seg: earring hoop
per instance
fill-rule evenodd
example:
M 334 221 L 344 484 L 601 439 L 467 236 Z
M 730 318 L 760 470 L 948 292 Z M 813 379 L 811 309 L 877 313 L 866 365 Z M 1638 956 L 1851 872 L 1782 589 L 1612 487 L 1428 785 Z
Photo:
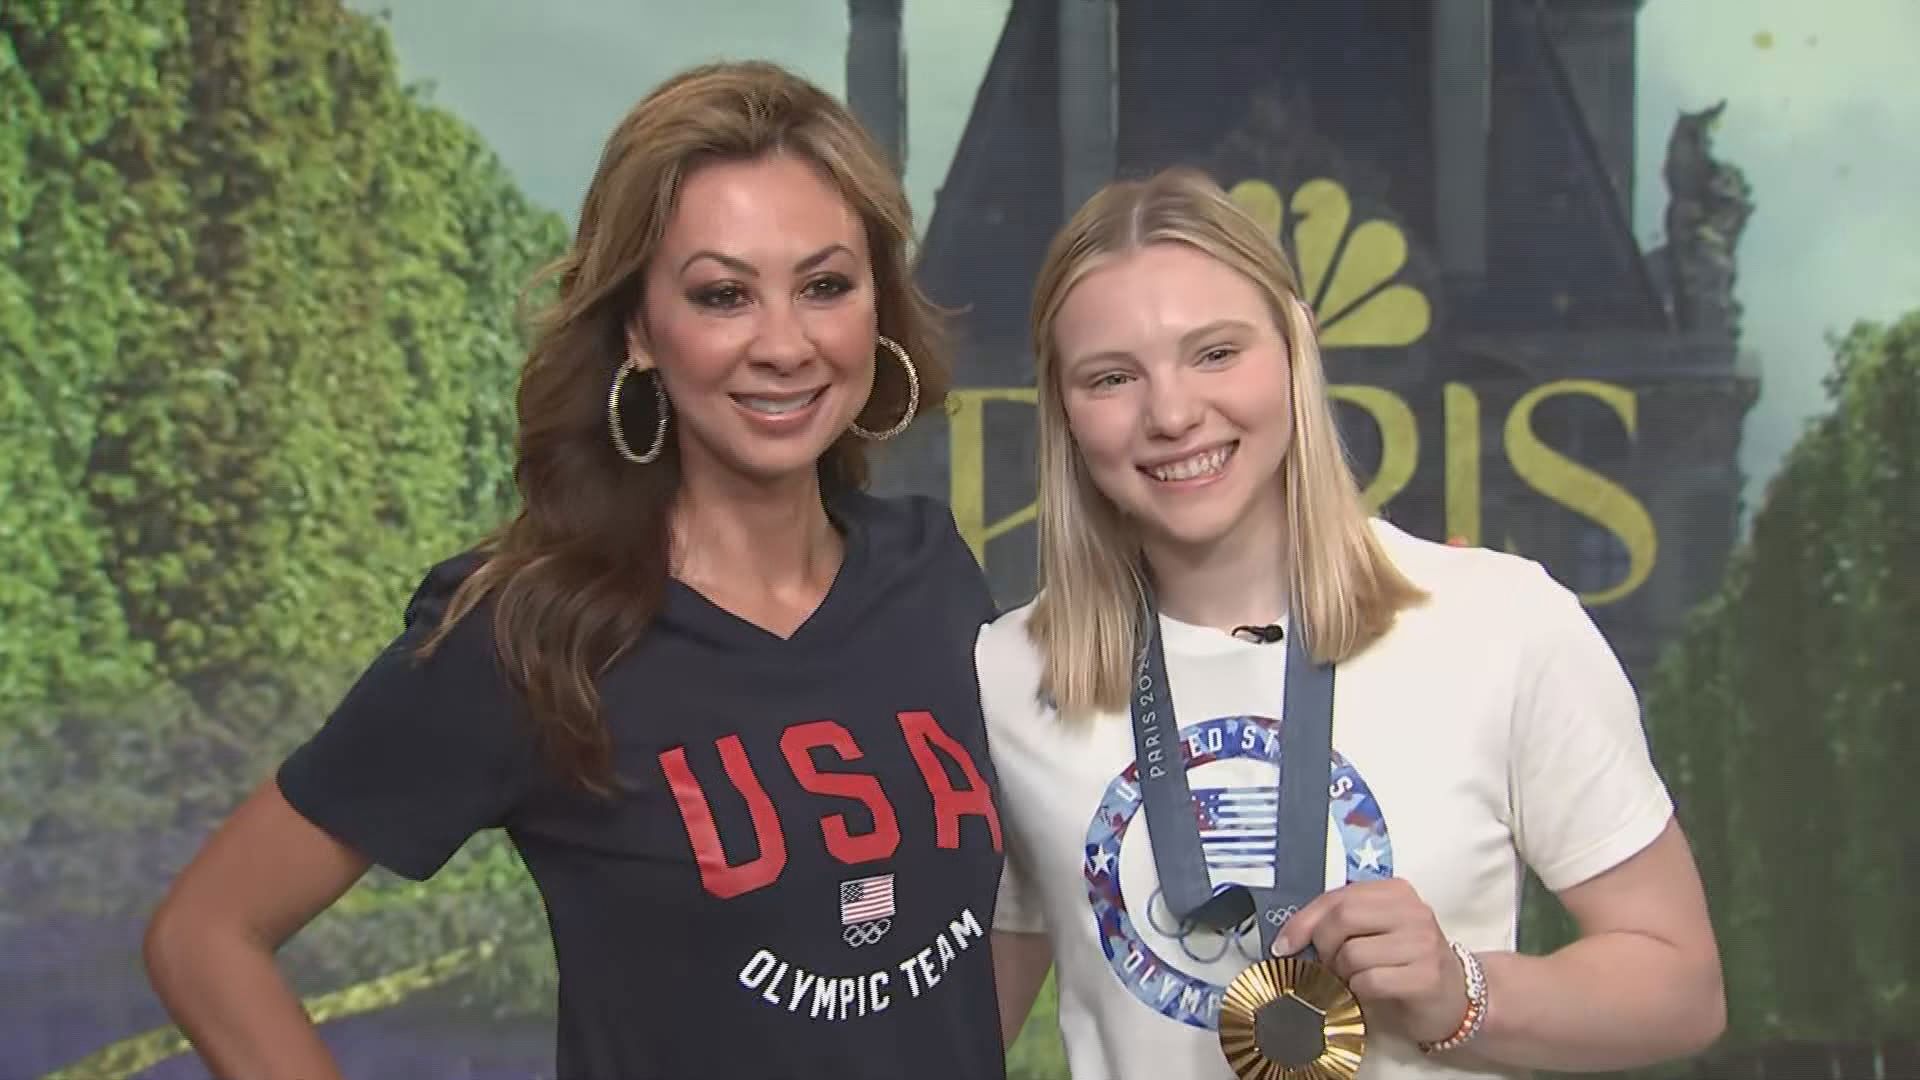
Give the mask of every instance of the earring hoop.
M 642 465 L 651 464 L 660 457 L 666 446 L 670 412 L 670 404 L 657 368 L 642 368 L 637 359 L 629 357 L 617 370 L 608 393 L 607 412 L 610 432 L 615 449 L 625 460 Z M 651 374 L 656 400 L 657 417 L 653 439 L 644 453 L 634 454 L 626 438 L 621 420 L 619 400 L 623 384 L 629 373 L 636 371 Z
M 905 430 L 916 416 L 920 390 L 917 371 L 907 350 L 897 342 L 883 335 L 878 335 L 878 344 L 893 354 L 904 369 L 908 383 L 908 400 L 902 416 L 893 426 L 883 431 L 875 432 L 862 427 L 857 421 L 851 424 L 850 428 L 854 434 L 869 441 L 879 442 L 893 438 Z

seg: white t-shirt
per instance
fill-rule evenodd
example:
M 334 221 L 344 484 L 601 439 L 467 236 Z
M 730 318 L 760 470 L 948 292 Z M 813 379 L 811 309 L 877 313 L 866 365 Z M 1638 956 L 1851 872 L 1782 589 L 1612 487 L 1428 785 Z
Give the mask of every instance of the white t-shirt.
M 1433 908 L 1444 934 L 1477 951 L 1514 949 L 1524 860 L 1556 892 L 1582 882 L 1642 851 L 1671 818 L 1671 800 L 1649 757 L 1635 694 L 1611 650 L 1577 599 L 1532 562 L 1494 551 L 1438 545 L 1376 521 L 1375 530 L 1390 557 L 1431 599 L 1402 613 L 1389 634 L 1336 669 L 1327 884 L 1401 877 Z M 976 660 L 1009 845 L 995 928 L 1050 934 L 1055 959 L 1061 1031 L 1074 1080 L 1231 1080 L 1215 1034 L 1220 995 L 1233 976 L 1259 955 L 1258 938 L 1189 937 L 1185 945 L 1155 928 L 1171 926 L 1158 885 L 1133 765 L 1131 722 L 1123 711 L 1068 728 L 1037 699 L 1041 660 L 1026 631 L 1030 605 L 1001 616 L 980 634 Z M 1161 617 L 1174 708 L 1212 880 L 1270 887 L 1284 648 Z M 1371 1030 L 1360 1080 L 1424 1080 L 1485 1075 L 1426 1057 L 1410 1041 Z

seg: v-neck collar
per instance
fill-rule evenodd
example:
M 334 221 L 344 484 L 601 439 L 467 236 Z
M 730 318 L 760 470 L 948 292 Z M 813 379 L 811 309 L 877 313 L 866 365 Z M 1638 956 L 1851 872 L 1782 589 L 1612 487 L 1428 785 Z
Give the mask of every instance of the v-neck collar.
M 816 640 L 835 640 L 835 628 L 845 621 L 843 612 L 858 599 L 850 595 L 863 577 L 869 548 L 866 524 L 844 500 L 828 499 L 827 514 L 841 532 L 844 546 L 841 563 L 820 602 L 791 635 L 784 637 L 717 604 L 695 588 L 670 575 L 664 597 L 662 616 L 701 635 L 742 650 L 800 651 L 810 649 Z

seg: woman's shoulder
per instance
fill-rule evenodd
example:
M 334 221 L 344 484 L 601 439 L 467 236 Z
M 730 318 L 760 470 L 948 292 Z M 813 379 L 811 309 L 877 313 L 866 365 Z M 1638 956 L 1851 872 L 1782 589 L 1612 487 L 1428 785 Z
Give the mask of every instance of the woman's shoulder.
M 975 653 L 976 667 L 984 693 L 1011 692 L 1010 700 L 1030 701 L 1037 694 L 1044 670 L 1043 656 L 1030 632 L 1031 618 L 1036 601 L 1030 602 L 1002 613 L 982 626 L 977 637 Z
M 1373 535 L 1388 558 L 1414 585 L 1445 606 L 1487 607 L 1512 612 L 1518 605 L 1556 605 L 1574 597 L 1572 593 L 1553 578 L 1541 562 L 1513 553 L 1459 543 L 1440 543 L 1419 537 L 1382 518 L 1372 521 Z
M 442 559 L 428 566 L 414 587 L 404 607 L 404 618 L 409 629 L 421 624 L 430 628 L 439 624 L 451 606 L 453 598 L 461 586 L 488 561 L 488 555 L 479 549 L 468 549 Z
M 951 514 L 946 505 L 933 497 L 918 493 L 884 495 L 861 489 L 853 489 L 833 495 L 828 500 L 830 510 L 835 516 L 869 525 L 888 525 L 896 527 L 916 524 L 922 527 L 938 523 L 942 517 L 951 522 Z
M 1540 561 L 1518 554 L 1462 544 L 1443 544 L 1417 537 L 1385 521 L 1375 521 L 1374 532 L 1388 558 L 1427 598 L 1401 613 L 1392 636 L 1410 644 L 1417 641 L 1438 647 L 1440 643 L 1480 650 L 1513 650 L 1522 657 L 1538 657 L 1567 636 L 1587 633 L 1593 621 L 1579 595 L 1556 579 Z
M 832 512 L 858 541 L 861 553 L 856 587 L 866 605 L 875 603 L 923 611 L 937 610 L 963 622 L 968 633 L 992 617 L 996 609 L 984 571 L 961 535 L 948 505 L 934 498 L 915 494 L 883 497 L 857 492 L 837 497 L 831 504 Z
M 1039 658 L 1039 649 L 1030 632 L 1032 615 L 1038 602 L 1038 597 L 1026 603 L 1003 612 L 983 626 L 980 635 L 982 647 L 1030 658 L 1037 666 Z
M 847 524 L 864 530 L 876 551 L 884 555 L 903 557 L 911 553 L 946 552 L 966 549 L 949 504 L 925 494 L 878 495 L 863 491 L 851 491 L 834 497 L 830 504 L 833 514 Z
M 393 646 L 412 651 L 437 634 L 453 611 L 455 599 L 463 585 L 491 559 L 491 554 L 478 547 L 463 550 L 428 564 L 413 587 L 401 610 L 401 625 Z M 469 605 L 441 637 L 430 656 L 418 659 L 440 670 L 457 668 L 475 675 L 498 676 L 498 660 L 493 628 L 495 604 L 491 595 L 483 595 Z
M 999 615 L 981 627 L 976 641 L 975 665 L 983 714 L 990 733 L 996 733 L 1003 740 L 1002 749 L 1010 751 L 1017 745 L 1032 745 L 1025 740 L 1038 737 L 1038 732 L 1051 729 L 1051 725 L 1040 723 L 1053 715 L 1051 706 L 1042 690 L 1044 671 L 1043 657 L 1029 630 L 1035 602 L 1029 602 Z

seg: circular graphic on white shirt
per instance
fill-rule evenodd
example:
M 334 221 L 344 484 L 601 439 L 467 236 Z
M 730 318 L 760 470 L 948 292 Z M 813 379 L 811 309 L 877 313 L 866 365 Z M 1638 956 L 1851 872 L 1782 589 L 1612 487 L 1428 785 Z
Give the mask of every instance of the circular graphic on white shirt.
M 1259 958 L 1258 929 L 1250 928 L 1236 938 L 1200 931 L 1179 937 L 1159 892 L 1135 763 L 1130 763 L 1109 785 L 1087 832 L 1084 869 L 1099 941 L 1112 969 L 1132 995 L 1159 1014 L 1195 1027 L 1215 1031 L 1225 986 L 1246 966 Z M 1206 720 L 1181 728 L 1181 751 L 1209 874 L 1215 887 L 1230 882 L 1265 889 L 1273 884 L 1280 751 L 1279 722 L 1263 716 L 1229 716 Z M 1343 863 L 1346 882 L 1385 880 L 1393 874 L 1391 841 L 1380 807 L 1358 770 L 1336 751 L 1331 757 L 1329 814 L 1339 845 L 1329 845 L 1329 880 L 1337 880 Z

